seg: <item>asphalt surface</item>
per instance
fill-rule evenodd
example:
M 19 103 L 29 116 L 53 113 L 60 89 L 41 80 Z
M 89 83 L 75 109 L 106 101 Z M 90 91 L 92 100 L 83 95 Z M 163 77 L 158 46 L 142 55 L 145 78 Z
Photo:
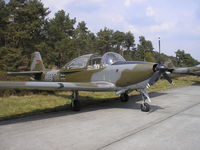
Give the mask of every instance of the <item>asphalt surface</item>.
M 162 149 L 163 150 L 200 150 L 200 84 L 192 86 L 174 89 L 151 94 L 152 108 L 150 112 L 146 113 L 140 111 L 140 105 L 141 101 L 139 96 L 132 96 L 129 102 L 125 103 L 121 103 L 119 100 L 113 99 L 100 102 L 95 101 L 86 106 L 79 112 L 64 111 L 55 113 L 51 113 L 7 121 L 0 122 L 0 150 L 72 150 L 128 150 L 132 149 L 137 150 L 147 150 L 151 149 L 158 150 Z

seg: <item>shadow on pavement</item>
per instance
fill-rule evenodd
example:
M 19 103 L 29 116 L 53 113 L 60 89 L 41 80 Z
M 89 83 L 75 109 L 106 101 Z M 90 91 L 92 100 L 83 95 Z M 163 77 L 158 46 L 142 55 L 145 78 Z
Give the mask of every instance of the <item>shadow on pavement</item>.
M 123 109 L 138 109 L 139 112 L 140 110 L 140 102 L 142 99 L 140 95 L 130 95 L 129 101 L 127 102 L 122 102 L 117 98 L 95 99 L 95 100 L 91 97 L 85 96 L 87 97 L 80 97 L 81 107 L 82 105 L 81 111 L 77 111 L 77 112 L 72 111 L 69 104 L 64 105 L 53 108 L 47 109 L 35 110 L 31 112 L 16 115 L 12 115 L 7 117 L 1 118 L 0 119 L 1 120 L 0 125 L 4 125 L 18 123 L 32 121 L 51 118 L 64 116 L 69 115 L 73 115 L 81 113 L 89 112 L 104 109 L 120 108 Z M 159 92 L 155 92 L 149 94 L 151 98 L 160 96 L 168 94 L 166 93 Z M 157 110 L 162 109 L 164 109 L 159 106 L 153 105 L 151 105 L 151 110 L 149 113 L 153 112 Z

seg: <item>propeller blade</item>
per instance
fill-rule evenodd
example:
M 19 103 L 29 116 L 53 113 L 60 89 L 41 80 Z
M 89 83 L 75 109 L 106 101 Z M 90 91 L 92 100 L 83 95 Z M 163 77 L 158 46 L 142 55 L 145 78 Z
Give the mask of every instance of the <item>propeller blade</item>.
M 150 85 L 153 85 L 162 75 L 163 77 L 163 78 L 167 80 L 169 83 L 173 84 L 173 82 L 171 78 L 170 78 L 166 72 L 169 71 L 167 72 L 172 72 L 173 70 L 174 69 L 170 69 L 166 67 L 166 66 L 162 64 L 159 64 L 155 66 L 154 65 L 153 69 L 155 72 L 151 77 L 149 80 L 149 81 L 148 85 L 152 86 Z M 148 87 L 150 86 L 148 86 L 146 86 Z
M 171 78 L 170 78 L 166 72 L 165 72 L 162 74 L 165 80 L 166 79 L 171 85 L 173 82 Z
M 160 78 L 161 74 L 161 73 L 162 72 L 158 71 L 154 73 L 152 77 L 151 77 L 149 81 L 149 85 L 152 85 Z

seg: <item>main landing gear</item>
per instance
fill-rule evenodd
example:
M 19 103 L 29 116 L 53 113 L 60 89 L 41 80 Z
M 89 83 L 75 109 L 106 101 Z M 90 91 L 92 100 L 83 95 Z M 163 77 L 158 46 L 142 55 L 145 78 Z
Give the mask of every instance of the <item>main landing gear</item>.
M 143 101 L 141 105 L 141 111 L 145 112 L 149 112 L 150 110 L 150 105 L 146 102 L 146 98 L 150 103 L 151 101 L 147 92 L 145 89 L 140 89 L 139 91 L 141 94 Z M 80 103 L 78 99 L 78 91 L 73 91 L 72 95 L 71 104 L 71 109 L 74 111 L 80 111 Z M 126 92 L 120 95 L 120 100 L 123 102 L 127 102 L 129 99 L 129 97 L 127 93 Z
M 72 95 L 71 104 L 71 109 L 74 111 L 80 111 L 80 103 L 78 99 L 78 91 L 73 91 Z
M 120 98 L 121 102 L 127 102 L 129 99 L 129 97 L 127 93 L 124 93 L 120 95 Z
M 150 105 L 144 101 L 146 101 L 146 98 L 150 103 L 151 101 L 147 92 L 145 89 L 140 89 L 139 91 L 141 94 L 143 101 L 141 105 L 141 111 L 145 112 L 149 112 L 150 110 Z

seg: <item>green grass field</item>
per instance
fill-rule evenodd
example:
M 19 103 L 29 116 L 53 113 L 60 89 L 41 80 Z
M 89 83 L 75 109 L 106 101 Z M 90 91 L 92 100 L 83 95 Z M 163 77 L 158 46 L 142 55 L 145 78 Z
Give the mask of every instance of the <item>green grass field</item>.
M 58 92 L 55 94 L 48 94 L 46 93 L 38 94 L 23 96 L 18 96 L 0 97 L 0 120 L 4 120 L 9 119 L 22 117 L 49 112 L 57 111 L 61 111 L 66 109 L 70 109 L 70 104 L 71 92 Z M 154 85 L 147 90 L 150 92 L 155 92 L 165 90 L 171 88 L 181 87 L 200 83 L 200 77 L 192 76 L 187 76 L 183 77 L 177 77 L 173 79 L 174 84 L 176 85 L 171 85 L 165 80 L 160 80 Z M 116 98 L 119 96 L 112 92 L 80 92 L 80 100 L 88 100 L 97 101 L 104 100 L 112 98 Z M 138 94 L 140 93 L 133 91 L 135 92 L 130 93 L 130 95 Z M 87 105 L 87 103 L 83 101 L 81 105 Z

